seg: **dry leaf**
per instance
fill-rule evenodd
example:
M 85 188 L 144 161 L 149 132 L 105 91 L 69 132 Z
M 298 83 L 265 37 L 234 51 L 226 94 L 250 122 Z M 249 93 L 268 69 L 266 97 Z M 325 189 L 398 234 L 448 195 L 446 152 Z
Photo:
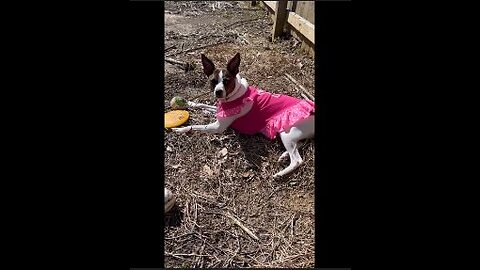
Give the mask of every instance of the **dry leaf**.
M 210 176 L 214 175 L 213 174 L 213 171 L 211 169 L 208 165 L 204 165 L 203 167 L 203 171 L 209 175 Z

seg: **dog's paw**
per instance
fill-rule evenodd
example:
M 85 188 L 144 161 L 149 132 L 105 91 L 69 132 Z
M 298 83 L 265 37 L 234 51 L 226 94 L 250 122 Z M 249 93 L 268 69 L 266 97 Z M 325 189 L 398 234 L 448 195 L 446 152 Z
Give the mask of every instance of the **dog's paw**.
M 282 175 L 281 175 L 277 173 L 278 174 L 273 175 L 273 179 L 275 180 L 279 180 L 284 176 Z
M 185 133 L 191 131 L 192 128 L 190 127 L 183 127 L 181 128 L 172 128 L 173 133 L 174 132 L 181 133 Z
M 282 162 L 286 160 L 287 158 L 288 157 L 289 157 L 288 151 L 286 151 L 283 153 L 282 154 L 278 159 L 277 162 L 281 163 Z

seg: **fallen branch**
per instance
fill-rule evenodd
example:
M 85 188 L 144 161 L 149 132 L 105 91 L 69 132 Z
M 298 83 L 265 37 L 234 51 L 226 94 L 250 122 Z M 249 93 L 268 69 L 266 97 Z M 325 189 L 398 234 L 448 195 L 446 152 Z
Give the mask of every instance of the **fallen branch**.
M 187 72 L 194 69 L 196 67 L 193 64 L 180 61 L 170 58 L 165 58 L 165 61 L 172 64 L 179 65 L 180 65 L 182 69 L 186 72 Z
M 306 89 L 305 87 L 304 87 L 296 80 L 290 75 L 287 73 L 285 73 L 285 76 L 297 86 L 303 91 L 305 95 L 307 95 L 310 99 L 314 101 L 314 96 L 309 93 Z
M 253 232 L 242 224 L 239 220 L 234 217 L 228 212 L 227 213 L 225 216 L 227 216 L 229 218 L 237 225 L 242 229 L 249 235 L 253 238 L 258 241 L 259 239 Z

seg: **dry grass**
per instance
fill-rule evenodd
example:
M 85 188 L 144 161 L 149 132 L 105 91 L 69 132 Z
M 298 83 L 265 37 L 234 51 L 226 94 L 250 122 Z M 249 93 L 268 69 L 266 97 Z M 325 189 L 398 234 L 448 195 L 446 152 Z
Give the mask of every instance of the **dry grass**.
M 165 133 L 165 183 L 177 197 L 177 204 L 173 211 L 166 216 L 165 241 L 165 267 L 314 267 L 314 141 L 307 142 L 300 152 L 305 162 L 300 168 L 284 179 L 276 182 L 271 176 L 289 164 L 278 164 L 277 160 L 284 149 L 279 139 L 272 142 L 260 135 L 244 136 L 229 129 L 223 134 L 211 135 L 198 133 L 186 134 Z M 301 98 L 292 85 L 283 75 L 287 71 L 312 93 L 314 93 L 314 73 L 313 60 L 298 52 L 299 45 L 292 39 L 272 43 L 268 41 L 271 20 L 265 12 L 247 7 L 240 3 L 230 2 L 231 6 L 217 6 L 214 12 L 210 2 L 201 1 L 197 2 L 165 2 L 166 13 L 179 15 L 176 25 L 166 23 L 166 48 L 176 46 L 166 54 L 173 54 L 175 59 L 196 64 L 197 68 L 186 73 L 166 63 L 165 94 L 166 105 L 173 96 L 178 95 L 189 98 L 207 91 L 205 77 L 202 72 L 199 54 L 204 53 L 215 62 L 224 65 L 237 52 L 241 53 L 242 60 L 240 72 L 250 83 L 272 92 L 282 93 Z M 214 121 L 214 116 L 192 108 L 188 124 L 206 124 Z M 183 43 L 183 50 L 220 42 L 229 42 L 183 53 L 181 47 Z M 195 101 L 214 105 L 214 99 L 210 94 Z M 189 20 L 181 20 L 185 13 Z M 228 30 L 223 28 L 232 24 Z

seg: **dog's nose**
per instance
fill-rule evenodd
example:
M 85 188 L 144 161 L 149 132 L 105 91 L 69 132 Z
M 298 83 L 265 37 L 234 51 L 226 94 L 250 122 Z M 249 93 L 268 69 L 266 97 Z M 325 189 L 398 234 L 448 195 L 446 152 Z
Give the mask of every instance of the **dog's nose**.
M 221 98 L 222 96 L 223 91 L 221 90 L 217 90 L 215 91 L 215 95 L 217 98 Z

